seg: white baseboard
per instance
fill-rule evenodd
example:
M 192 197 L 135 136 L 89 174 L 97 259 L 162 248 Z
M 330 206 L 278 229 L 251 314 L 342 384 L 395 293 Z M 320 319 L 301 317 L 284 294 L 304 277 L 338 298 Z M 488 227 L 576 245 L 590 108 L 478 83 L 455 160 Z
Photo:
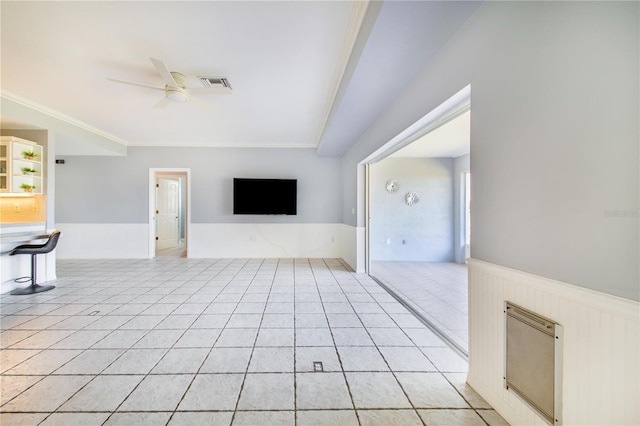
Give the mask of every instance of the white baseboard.
M 545 425 L 544 420 L 512 393 L 503 387 L 504 359 L 504 302 L 509 301 L 535 312 L 562 325 L 564 334 L 563 365 L 562 419 L 564 425 L 640 425 L 640 303 L 538 276 L 469 258 L 469 316 L 470 360 L 468 381 L 510 424 Z

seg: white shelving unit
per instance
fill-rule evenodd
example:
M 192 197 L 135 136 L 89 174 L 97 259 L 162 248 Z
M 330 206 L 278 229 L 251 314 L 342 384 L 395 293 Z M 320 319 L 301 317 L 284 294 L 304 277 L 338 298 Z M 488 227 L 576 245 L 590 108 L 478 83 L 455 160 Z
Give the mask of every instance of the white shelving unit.
M 44 185 L 43 172 L 43 159 L 44 149 L 42 146 L 30 141 L 10 136 L 4 136 L 0 138 L 0 193 L 13 194 L 42 194 Z M 30 151 L 36 154 L 32 157 L 27 157 L 23 153 Z M 32 188 L 25 188 L 26 185 Z

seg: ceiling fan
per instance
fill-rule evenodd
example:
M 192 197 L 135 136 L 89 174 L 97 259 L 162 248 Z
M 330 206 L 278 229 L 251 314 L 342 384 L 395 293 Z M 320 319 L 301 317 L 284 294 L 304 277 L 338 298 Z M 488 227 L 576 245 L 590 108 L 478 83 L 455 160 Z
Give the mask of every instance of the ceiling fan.
M 189 101 L 205 109 L 211 109 L 210 105 L 193 96 L 193 94 L 231 94 L 232 89 L 226 77 L 210 77 L 200 76 L 196 78 L 201 82 L 202 87 L 187 87 L 187 76 L 179 72 L 171 71 L 166 66 L 163 61 L 155 58 L 150 58 L 153 65 L 164 81 L 165 85 L 161 86 L 112 78 L 107 79 L 116 82 L 144 87 L 164 91 L 165 96 L 154 106 L 157 108 L 163 108 L 171 102 L 183 103 Z

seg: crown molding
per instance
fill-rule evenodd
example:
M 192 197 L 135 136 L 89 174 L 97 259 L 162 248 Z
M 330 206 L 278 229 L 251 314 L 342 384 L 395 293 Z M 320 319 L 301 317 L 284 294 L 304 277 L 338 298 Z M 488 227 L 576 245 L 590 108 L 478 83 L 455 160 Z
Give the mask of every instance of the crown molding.
M 284 143 L 278 144 L 250 144 L 252 143 L 241 144 L 230 142 L 226 143 L 224 142 L 212 144 L 210 143 L 203 144 L 190 142 L 185 142 L 179 145 L 171 144 L 148 144 L 142 143 L 138 144 L 132 141 L 128 146 L 132 148 L 134 147 L 139 148 L 139 147 L 148 148 L 210 148 L 243 149 L 317 149 L 316 145 L 311 143 L 301 144 L 288 144 Z
M 333 79 L 330 87 L 322 116 L 321 124 L 316 139 L 315 147 L 319 146 L 327 124 L 334 108 L 334 104 L 338 99 L 339 92 L 348 67 L 353 52 L 368 9 L 370 4 L 370 0 L 358 0 L 354 1 L 348 23 Z
M 129 146 L 129 143 L 125 140 L 107 132 L 101 130 L 88 124 L 60 112 L 24 98 L 3 89 L 0 92 L 0 98 L 10 101 L 60 121 L 64 123 L 78 128 L 121 145 Z

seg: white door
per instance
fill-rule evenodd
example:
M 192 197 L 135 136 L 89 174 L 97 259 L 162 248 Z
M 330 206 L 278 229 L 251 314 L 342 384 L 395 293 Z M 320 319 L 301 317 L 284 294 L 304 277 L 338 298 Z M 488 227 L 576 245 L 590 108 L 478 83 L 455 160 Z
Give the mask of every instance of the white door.
M 163 178 L 157 178 L 157 185 L 156 212 L 156 249 L 163 249 L 175 247 L 179 241 L 179 199 L 180 195 L 179 182 L 177 179 Z

